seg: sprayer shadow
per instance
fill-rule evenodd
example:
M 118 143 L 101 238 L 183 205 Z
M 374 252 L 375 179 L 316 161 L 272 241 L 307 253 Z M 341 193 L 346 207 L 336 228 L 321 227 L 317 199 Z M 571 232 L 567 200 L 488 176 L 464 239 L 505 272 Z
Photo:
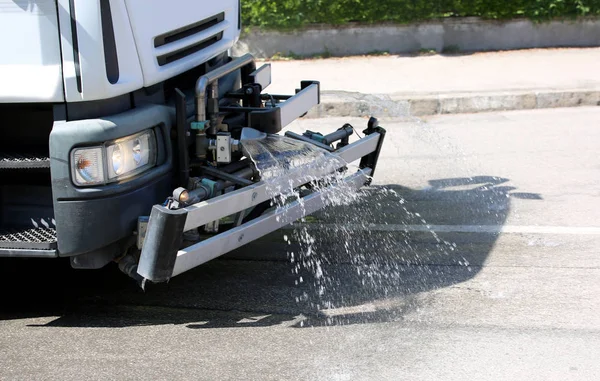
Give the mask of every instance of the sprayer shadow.
M 460 283 L 474 277 L 485 263 L 498 237 L 495 233 L 433 232 L 425 227 L 437 225 L 489 225 L 501 227 L 506 220 L 513 197 L 531 200 L 542 199 L 538 194 L 514 193 L 515 187 L 506 186 L 507 179 L 487 176 L 432 180 L 427 190 L 415 190 L 395 185 L 370 188 L 358 204 L 327 209 L 294 228 L 280 231 L 162 285 L 152 285 L 145 293 L 138 289 L 127 279 L 111 269 L 95 272 L 79 272 L 63 271 L 58 275 L 39 270 L 25 281 L 15 276 L 3 277 L 1 281 L 13 291 L 3 304 L 1 319 L 40 316 L 60 316 L 44 326 L 92 327 L 121 327 L 160 324 L 184 324 L 190 328 L 284 326 L 299 327 L 396 321 L 427 301 L 427 292 Z M 302 236 L 306 230 L 310 233 L 312 255 L 306 256 L 307 242 L 284 241 L 283 236 Z M 294 251 L 294 263 L 289 262 Z

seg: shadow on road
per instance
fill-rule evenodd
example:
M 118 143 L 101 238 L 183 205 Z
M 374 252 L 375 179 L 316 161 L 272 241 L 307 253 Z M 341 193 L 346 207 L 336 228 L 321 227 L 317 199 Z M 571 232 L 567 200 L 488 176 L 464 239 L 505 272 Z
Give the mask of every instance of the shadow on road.
M 432 180 L 426 190 L 415 190 L 394 185 L 368 189 L 361 203 L 345 207 L 331 208 L 318 214 L 294 230 L 282 230 L 215 261 L 175 278 L 168 284 L 152 285 L 144 292 L 112 266 L 99 271 L 72 271 L 64 261 L 22 260 L 2 260 L 0 283 L 3 289 L 0 319 L 12 319 L 46 317 L 32 326 L 53 327 L 120 327 L 161 324 L 184 324 L 190 328 L 285 326 L 299 327 L 396 321 L 428 301 L 425 292 L 458 284 L 474 277 L 484 264 L 499 234 L 448 231 L 436 233 L 428 230 L 426 226 L 453 225 L 490 225 L 500 227 L 505 223 L 512 199 L 541 200 L 540 194 L 514 193 L 515 188 L 507 185 L 508 179 L 488 176 Z M 284 236 L 305 237 L 307 233 L 310 239 L 285 241 Z M 375 224 L 367 229 L 356 228 L 357 222 Z M 331 231 L 331 226 L 344 227 Z M 293 251 L 294 264 L 290 259 Z

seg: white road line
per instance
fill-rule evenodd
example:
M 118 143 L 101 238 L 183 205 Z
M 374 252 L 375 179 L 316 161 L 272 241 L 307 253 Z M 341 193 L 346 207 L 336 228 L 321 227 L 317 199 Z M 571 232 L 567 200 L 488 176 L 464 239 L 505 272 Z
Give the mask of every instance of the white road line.
M 335 224 L 308 223 L 300 225 L 311 230 L 330 229 L 342 229 L 361 231 L 396 232 L 424 232 L 451 233 L 486 233 L 539 234 L 570 235 L 600 235 L 600 227 L 578 227 L 556 226 L 513 226 L 509 225 L 505 226 L 499 225 L 413 225 L 391 224 L 345 224 L 347 225 Z

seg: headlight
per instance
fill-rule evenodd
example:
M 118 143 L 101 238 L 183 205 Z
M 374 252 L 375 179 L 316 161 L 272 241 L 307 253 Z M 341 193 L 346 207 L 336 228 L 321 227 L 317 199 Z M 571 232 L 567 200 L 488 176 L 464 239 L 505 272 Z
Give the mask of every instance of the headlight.
M 155 139 L 152 131 L 148 131 L 143 133 L 120 139 L 106 146 L 108 163 L 108 176 L 109 182 L 116 179 L 121 179 L 132 176 L 143 171 L 145 169 L 155 165 L 156 157 Z
M 80 148 L 73 150 L 72 156 L 73 178 L 76 185 L 81 186 L 87 186 L 110 183 L 122 180 L 143 172 L 156 164 L 157 151 L 155 135 L 151 129 L 141 133 L 105 143 L 102 147 Z

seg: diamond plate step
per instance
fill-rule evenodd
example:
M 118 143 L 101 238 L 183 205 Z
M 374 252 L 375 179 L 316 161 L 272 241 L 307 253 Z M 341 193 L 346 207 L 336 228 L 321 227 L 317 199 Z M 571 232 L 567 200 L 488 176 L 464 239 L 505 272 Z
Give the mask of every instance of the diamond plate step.
M 17 249 L 53 250 L 57 249 L 57 243 L 56 230 L 53 228 L 32 228 L 28 227 L 18 228 L 8 228 L 0 227 L 0 248 Z
M 31 153 L 19 154 L 0 152 L 0 170 L 7 169 L 41 169 L 50 168 L 50 161 L 48 156 L 46 155 Z

